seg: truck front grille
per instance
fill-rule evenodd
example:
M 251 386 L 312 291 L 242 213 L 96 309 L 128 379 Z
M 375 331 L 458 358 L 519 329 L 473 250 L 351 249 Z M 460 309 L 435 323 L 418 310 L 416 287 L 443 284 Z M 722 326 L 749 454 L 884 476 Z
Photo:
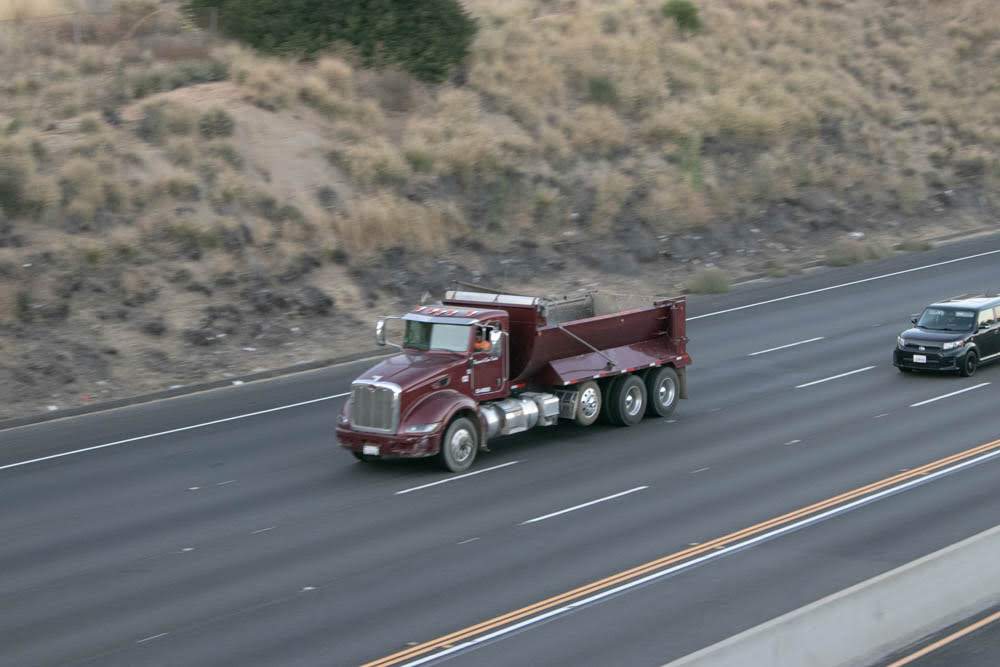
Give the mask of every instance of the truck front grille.
M 350 414 L 352 427 L 360 431 L 383 433 L 395 433 L 398 425 L 399 413 L 399 402 L 400 390 L 398 386 L 389 383 L 379 382 L 355 382 L 352 387 L 351 406 Z

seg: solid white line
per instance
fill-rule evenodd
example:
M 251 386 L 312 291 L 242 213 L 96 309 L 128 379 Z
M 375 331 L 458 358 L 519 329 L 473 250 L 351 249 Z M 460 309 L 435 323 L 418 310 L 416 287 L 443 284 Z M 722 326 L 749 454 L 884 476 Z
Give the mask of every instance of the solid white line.
M 755 352 L 748 354 L 751 357 L 798 346 L 817 341 L 824 340 L 824 337 L 821 336 L 801 341 L 784 345 Z
M 165 636 L 169 633 L 164 632 L 159 634 L 147 637 L 138 641 L 135 643 L 140 644 L 160 638 Z
M 538 517 L 523 522 L 519 525 L 524 525 L 545 520 L 557 516 L 571 512 L 603 502 L 614 499 L 643 490 L 648 488 L 648 486 L 641 486 L 632 489 L 591 501 L 565 509 Z
M 687 321 L 691 321 L 743 310 L 792 299 L 807 296 L 893 277 L 983 257 L 1000 254 L 1000 250 L 994 250 L 949 260 L 880 275 L 821 288 L 731 308 L 687 318 Z
M 251 535 L 252 534 L 255 535 L 264 533 L 272 530 L 276 527 L 273 527 L 275 526 L 269 527 L 252 531 Z
M 395 492 L 395 495 L 400 495 L 454 481 L 468 477 L 503 468 L 519 463 L 519 461 L 513 461 L 486 468 L 472 472 L 445 478 L 434 482 L 410 488 Z
M 991 384 L 990 382 L 984 382 L 979 384 L 959 390 L 943 395 L 916 403 L 910 405 L 910 407 L 918 407 L 944 399 L 965 393 Z
M 136 442 L 144 440 L 183 432 L 203 428 L 210 426 L 290 409 L 343 397 L 350 394 L 347 392 L 258 411 L 210 421 L 202 423 L 134 437 L 112 442 L 9 464 L 0 466 L 0 471 L 36 463 Z
M 415 667 L 516 632 L 527 627 L 541 623 L 552 618 L 641 586 L 656 580 L 694 567 L 701 564 L 817 523 L 926 483 L 957 471 L 1000 456 L 1000 449 L 998 449 L 873 494 L 757 536 L 716 550 L 712 552 L 590 596 L 462 643 L 427 655 L 411 662 L 405 663 L 404 667 Z
M 826 378 L 802 384 L 796 386 L 797 389 L 804 388 L 819 384 L 838 379 L 870 370 L 877 366 L 869 366 L 863 368 L 851 371 Z

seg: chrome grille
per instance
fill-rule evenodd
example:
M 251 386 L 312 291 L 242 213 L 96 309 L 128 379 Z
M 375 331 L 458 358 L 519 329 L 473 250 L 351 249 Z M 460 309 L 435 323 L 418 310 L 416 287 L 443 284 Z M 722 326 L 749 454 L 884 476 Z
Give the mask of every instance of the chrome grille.
M 383 433 L 395 433 L 398 425 L 400 388 L 394 384 L 382 382 L 358 381 L 352 384 L 351 409 L 350 413 L 352 427 L 360 431 Z

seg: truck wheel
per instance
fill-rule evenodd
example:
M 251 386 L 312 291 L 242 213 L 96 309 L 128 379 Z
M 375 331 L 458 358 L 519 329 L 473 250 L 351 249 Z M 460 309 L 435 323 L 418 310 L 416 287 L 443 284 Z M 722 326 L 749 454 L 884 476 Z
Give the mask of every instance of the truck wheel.
M 676 371 L 667 365 L 662 367 L 651 369 L 646 373 L 645 382 L 648 398 L 647 415 L 667 418 L 674 412 L 679 398 L 679 381 Z
M 478 448 L 478 432 L 472 421 L 465 417 L 461 417 L 454 420 L 447 429 L 441 443 L 439 455 L 439 461 L 444 468 L 451 472 L 462 472 L 469 469 L 475 459 Z
M 645 384 L 639 377 L 630 374 L 619 377 L 608 386 L 609 391 L 607 399 L 609 403 L 607 413 L 609 420 L 616 425 L 625 426 L 632 426 L 639 423 L 642 419 L 646 409 L 647 393 Z
M 600 417 L 603 402 L 601 392 L 597 383 L 593 381 L 587 381 L 580 385 L 578 391 L 578 398 L 576 410 L 574 418 L 575 423 L 582 426 L 588 426 L 594 423 Z

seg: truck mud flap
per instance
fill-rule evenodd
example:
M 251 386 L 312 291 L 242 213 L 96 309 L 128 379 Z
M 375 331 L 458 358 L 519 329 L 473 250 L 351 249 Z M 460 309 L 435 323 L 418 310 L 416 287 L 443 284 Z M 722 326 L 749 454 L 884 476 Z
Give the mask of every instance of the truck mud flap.
M 686 374 L 686 367 L 685 367 L 675 369 L 677 373 L 680 385 L 679 390 L 679 397 L 682 399 L 688 399 L 688 390 Z

